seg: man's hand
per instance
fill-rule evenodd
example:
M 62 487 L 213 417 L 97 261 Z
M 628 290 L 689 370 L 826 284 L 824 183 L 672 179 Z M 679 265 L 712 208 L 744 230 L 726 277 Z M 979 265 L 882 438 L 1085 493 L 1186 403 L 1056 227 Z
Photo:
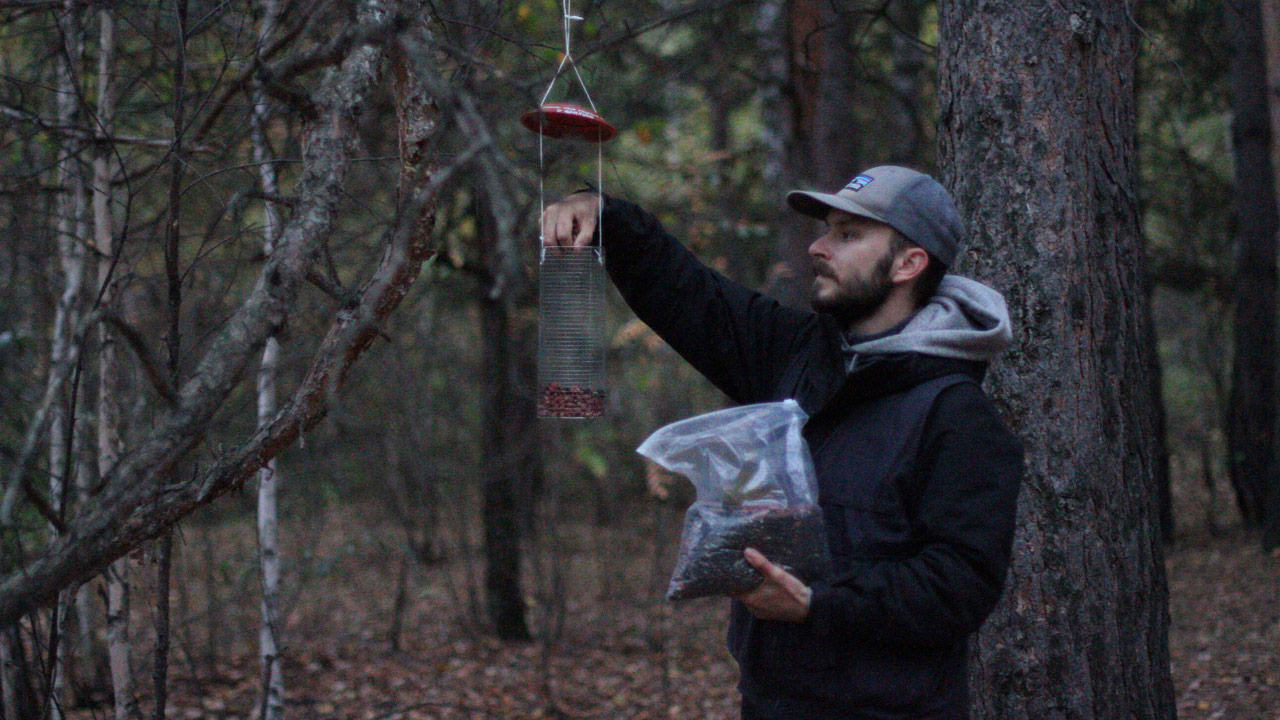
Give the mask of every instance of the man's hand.
M 579 192 L 571 195 L 547 207 L 542 218 L 542 243 L 547 246 L 572 246 L 583 247 L 590 244 L 596 227 L 601 200 L 599 194 L 588 192 Z
M 812 593 L 809 587 L 792 574 L 772 563 L 761 552 L 749 547 L 743 553 L 748 563 L 764 576 L 764 581 L 752 591 L 731 596 L 745 605 L 752 615 L 759 619 L 801 622 L 807 617 Z

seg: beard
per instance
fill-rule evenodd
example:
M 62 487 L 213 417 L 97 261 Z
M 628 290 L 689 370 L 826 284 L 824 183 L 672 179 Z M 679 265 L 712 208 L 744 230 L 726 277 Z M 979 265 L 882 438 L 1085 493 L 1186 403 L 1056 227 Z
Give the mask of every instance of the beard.
M 880 308 L 890 295 L 893 285 L 890 276 L 894 253 L 886 252 L 876 263 L 865 277 L 856 275 L 841 283 L 828 267 L 815 265 L 815 275 L 811 305 L 815 311 L 833 315 L 844 325 L 864 319 Z M 818 284 L 821 277 L 837 285 L 833 292 L 825 296 L 820 294 Z

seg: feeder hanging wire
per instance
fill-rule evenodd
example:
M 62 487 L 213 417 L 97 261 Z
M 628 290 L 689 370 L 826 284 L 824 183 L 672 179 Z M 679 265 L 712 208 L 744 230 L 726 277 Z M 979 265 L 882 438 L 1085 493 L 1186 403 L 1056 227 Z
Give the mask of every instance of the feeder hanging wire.
M 599 114 L 585 82 L 582 77 L 571 54 L 571 30 L 573 21 L 583 21 L 584 17 L 572 14 L 572 0 L 562 0 L 564 47 L 563 57 L 539 103 L 539 108 L 544 106 L 557 80 L 563 72 L 566 62 L 571 67 L 593 112 Z M 545 168 L 543 123 L 545 119 L 545 113 L 539 113 L 538 147 L 539 151 L 539 225 L 540 259 L 545 259 Z M 603 197 L 603 166 L 602 143 L 597 142 L 597 174 L 596 189 L 601 195 L 597 210 L 596 231 L 602 233 Z M 603 264 L 602 247 L 599 257 Z

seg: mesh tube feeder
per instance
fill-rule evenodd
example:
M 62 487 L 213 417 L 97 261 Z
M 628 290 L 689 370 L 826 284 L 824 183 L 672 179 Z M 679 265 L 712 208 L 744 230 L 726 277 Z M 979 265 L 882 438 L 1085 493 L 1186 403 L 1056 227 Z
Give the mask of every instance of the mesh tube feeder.
M 539 268 L 539 323 L 537 415 L 544 418 L 578 419 L 603 417 L 605 402 L 605 299 L 606 279 L 602 246 L 576 247 L 547 246 L 542 238 Z M 570 28 L 573 21 L 582 19 L 572 14 L 569 0 L 563 0 L 565 53 L 538 107 L 520 116 L 521 124 L 539 136 L 539 178 L 540 210 L 545 213 L 545 168 L 543 146 L 545 139 L 577 141 L 597 145 L 597 188 L 602 188 L 602 144 L 615 137 L 618 131 L 599 114 L 570 54 Z M 572 68 L 590 107 L 563 102 L 545 102 L 566 64 Z M 596 227 L 600 230 L 602 217 L 598 216 Z

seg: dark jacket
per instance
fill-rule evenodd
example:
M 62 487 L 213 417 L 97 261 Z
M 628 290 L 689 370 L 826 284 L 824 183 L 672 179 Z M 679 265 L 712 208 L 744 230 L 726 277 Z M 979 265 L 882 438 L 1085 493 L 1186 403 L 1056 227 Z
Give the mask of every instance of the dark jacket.
M 835 321 L 827 316 L 790 309 L 705 267 L 649 214 L 628 202 L 607 198 L 601 224 L 606 266 L 620 293 L 640 318 L 737 404 L 796 399 L 810 416 L 804 432 L 813 456 L 834 564 L 834 575 L 813 584 L 809 617 L 801 624 L 758 620 L 734 601 L 728 643 L 739 664 L 743 697 L 763 716 L 788 720 L 858 718 L 967 719 L 966 639 L 992 609 L 1000 593 L 1010 552 L 1022 458 L 1020 443 L 1005 428 L 979 386 L 985 363 L 908 353 L 862 357 L 849 373 Z

